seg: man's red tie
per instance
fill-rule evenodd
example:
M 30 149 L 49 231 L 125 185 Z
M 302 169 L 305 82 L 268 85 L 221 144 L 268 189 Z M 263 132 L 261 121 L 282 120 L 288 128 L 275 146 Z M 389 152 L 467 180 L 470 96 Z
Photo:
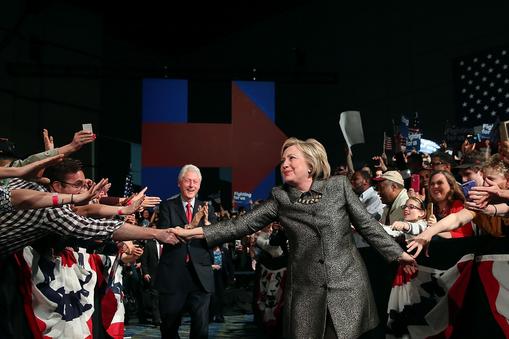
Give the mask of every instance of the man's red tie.
M 188 224 L 190 224 L 192 220 L 192 211 L 191 204 L 188 202 L 186 205 L 186 216 Z M 189 248 L 187 248 L 187 252 L 185 258 L 185 262 L 186 264 L 190 261 Z
M 186 215 L 188 224 L 190 224 L 192 220 L 192 213 L 191 204 L 189 203 L 187 203 L 186 208 Z

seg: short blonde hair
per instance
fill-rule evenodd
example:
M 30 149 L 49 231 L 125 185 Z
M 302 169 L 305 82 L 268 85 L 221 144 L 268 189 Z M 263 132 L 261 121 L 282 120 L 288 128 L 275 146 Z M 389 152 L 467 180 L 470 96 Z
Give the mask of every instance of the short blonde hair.
M 283 156 L 284 151 L 291 146 L 295 146 L 303 153 L 305 158 L 311 169 L 310 176 L 314 179 L 325 179 L 329 178 L 331 173 L 331 169 L 328 160 L 326 151 L 322 144 L 315 139 L 308 139 L 304 141 L 293 137 L 291 137 L 284 142 L 281 149 L 281 156 Z
M 508 167 L 500 156 L 499 154 L 495 154 L 492 156 L 487 160 L 482 168 L 482 170 L 489 168 L 494 170 L 504 176 L 507 176 L 509 171 Z

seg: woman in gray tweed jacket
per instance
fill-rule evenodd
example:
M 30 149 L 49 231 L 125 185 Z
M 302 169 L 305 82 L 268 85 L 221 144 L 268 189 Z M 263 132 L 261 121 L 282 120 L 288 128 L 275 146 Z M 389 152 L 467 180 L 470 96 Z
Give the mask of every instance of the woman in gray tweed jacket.
M 236 219 L 223 221 L 204 228 L 184 229 L 172 229 L 178 236 L 188 239 L 204 237 L 210 246 L 240 238 L 261 229 L 275 220 L 279 220 L 287 233 L 290 248 L 285 303 L 284 333 L 286 338 L 355 338 L 376 326 L 378 319 L 366 269 L 352 238 L 351 225 L 375 248 L 389 261 L 399 260 L 410 265 L 415 265 L 414 259 L 399 246 L 368 213 L 352 189 L 346 176 L 330 176 L 330 167 L 324 147 L 315 139 L 301 140 L 291 137 L 282 145 L 280 169 L 285 185 L 273 188 L 270 199 L 250 212 Z

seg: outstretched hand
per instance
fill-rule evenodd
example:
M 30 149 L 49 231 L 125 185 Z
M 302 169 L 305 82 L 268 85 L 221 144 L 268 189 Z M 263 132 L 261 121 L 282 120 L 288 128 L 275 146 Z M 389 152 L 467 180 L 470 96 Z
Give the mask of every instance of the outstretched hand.
M 144 194 L 147 189 L 147 187 L 144 188 L 144 189 L 135 195 L 134 196 L 130 201 L 128 205 L 122 208 L 123 212 L 121 213 L 128 215 L 128 214 L 132 214 L 141 209 L 142 209 L 142 205 L 146 196 Z
M 172 229 L 159 229 L 157 233 L 156 238 L 159 242 L 164 243 L 170 244 L 171 245 L 175 245 L 179 243 L 180 242 L 177 238 L 175 234 L 170 230 Z
M 416 271 L 417 273 L 417 263 L 415 259 L 409 254 L 407 252 L 403 252 L 399 258 L 398 259 L 399 263 L 403 266 L 403 270 L 407 273 L 413 275 Z
M 472 188 L 469 192 L 469 198 L 480 208 L 484 208 L 491 202 L 498 199 L 502 194 L 502 189 L 493 181 L 488 178 L 485 178 L 485 183 L 489 186 L 477 186 Z
M 425 250 L 425 255 L 429 257 L 428 249 L 431 238 L 427 233 L 427 230 L 426 230 L 420 234 L 409 241 L 408 239 L 407 250 L 409 253 L 415 250 L 415 252 L 412 256 L 413 258 L 417 258 L 419 254 L 420 254 L 422 250 Z
M 52 150 L 54 149 L 54 141 L 53 137 L 49 135 L 49 133 L 47 129 L 43 129 L 43 141 L 45 149 L 45 151 Z
M 103 178 L 103 179 L 96 184 L 93 184 L 88 190 L 83 193 L 78 194 L 74 195 L 73 202 L 76 204 L 83 205 L 94 199 L 98 198 L 100 194 L 105 187 L 109 185 L 108 179 Z
M 169 228 L 168 231 L 172 232 L 175 236 L 183 242 L 193 239 L 191 234 L 192 230 L 190 229 L 186 229 L 179 227 L 175 227 L 173 228 Z
M 75 133 L 73 139 L 70 144 L 74 151 L 76 151 L 86 144 L 93 142 L 96 138 L 95 134 L 89 131 L 85 131 L 83 130 Z
M 141 206 L 144 208 L 152 208 L 160 204 L 161 202 L 161 201 L 160 197 L 146 196 L 145 197 Z

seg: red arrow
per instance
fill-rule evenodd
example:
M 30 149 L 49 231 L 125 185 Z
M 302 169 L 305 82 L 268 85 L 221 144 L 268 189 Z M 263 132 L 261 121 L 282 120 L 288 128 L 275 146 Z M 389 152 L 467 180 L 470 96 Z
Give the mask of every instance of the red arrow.
M 190 124 L 148 123 L 143 125 L 142 136 L 143 155 L 142 162 L 144 167 L 177 167 L 192 163 L 200 167 L 233 167 L 233 191 L 252 192 L 257 186 L 274 168 L 280 159 L 280 147 L 287 137 L 247 95 L 234 83 L 232 83 L 232 124 Z

